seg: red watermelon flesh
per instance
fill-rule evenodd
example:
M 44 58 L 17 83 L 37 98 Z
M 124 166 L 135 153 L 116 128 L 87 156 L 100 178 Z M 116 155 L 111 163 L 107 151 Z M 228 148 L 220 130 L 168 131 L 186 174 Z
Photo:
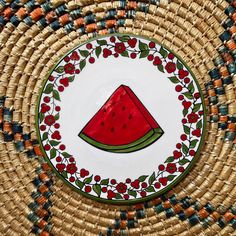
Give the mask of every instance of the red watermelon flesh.
M 125 149 L 127 149 L 127 152 L 132 151 L 136 151 L 135 145 L 139 150 L 152 143 L 163 134 L 163 132 L 157 123 L 145 107 L 130 88 L 122 84 L 110 97 L 106 102 L 87 124 L 80 133 L 79 136 L 92 145 L 101 149 L 109 151 L 122 152 L 126 152 Z

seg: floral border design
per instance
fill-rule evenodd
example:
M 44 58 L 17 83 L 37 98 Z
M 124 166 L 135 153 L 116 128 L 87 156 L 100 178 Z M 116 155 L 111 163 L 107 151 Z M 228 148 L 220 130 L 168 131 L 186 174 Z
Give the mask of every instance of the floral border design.
M 174 54 L 170 53 L 164 48 L 151 41 L 147 44 L 140 38 L 132 37 L 127 34 L 122 36 L 113 36 L 96 40 L 95 46 L 91 43 L 87 43 L 85 49 L 81 51 L 80 47 L 71 52 L 63 59 L 65 65 L 60 65 L 54 70 L 46 83 L 40 103 L 39 112 L 39 128 L 42 142 L 44 149 L 49 155 L 50 159 L 56 158 L 56 168 L 61 175 L 71 183 L 73 183 L 81 190 L 86 193 L 105 199 L 127 200 L 132 199 L 142 198 L 154 193 L 171 182 L 184 171 L 196 153 L 196 148 L 201 139 L 203 124 L 203 106 L 201 100 L 200 93 L 196 91 L 193 80 L 188 77 L 189 73 L 184 67 L 182 63 L 176 58 Z M 182 121 L 183 127 L 183 133 L 180 138 L 180 142 L 176 144 L 176 148 L 173 152 L 173 155 L 169 156 L 164 163 L 158 166 L 157 171 L 154 171 L 150 176 L 144 175 L 134 180 L 128 178 L 123 182 L 118 182 L 114 179 L 102 179 L 101 176 L 91 174 L 84 168 L 78 169 L 74 157 L 65 151 L 66 147 L 61 141 L 61 136 L 59 130 L 60 126 L 59 122 L 60 116 L 60 94 L 75 80 L 75 74 L 79 74 L 88 64 L 94 64 L 97 59 L 101 56 L 107 58 L 112 56 L 116 58 L 121 56 L 133 59 L 146 59 L 156 67 L 160 72 L 169 74 L 169 79 L 175 86 L 175 91 L 179 94 L 178 98 L 183 106 L 183 117 Z

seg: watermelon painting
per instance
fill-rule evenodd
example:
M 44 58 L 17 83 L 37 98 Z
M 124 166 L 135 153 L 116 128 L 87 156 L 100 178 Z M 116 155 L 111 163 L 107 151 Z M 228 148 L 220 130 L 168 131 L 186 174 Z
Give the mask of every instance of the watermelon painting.
M 79 134 L 80 138 L 97 148 L 107 151 L 117 153 L 130 153 L 144 148 L 150 145 L 159 139 L 164 133 L 162 129 L 138 98 L 128 86 L 122 85 L 115 90 L 115 91 L 100 109 L 85 126 Z

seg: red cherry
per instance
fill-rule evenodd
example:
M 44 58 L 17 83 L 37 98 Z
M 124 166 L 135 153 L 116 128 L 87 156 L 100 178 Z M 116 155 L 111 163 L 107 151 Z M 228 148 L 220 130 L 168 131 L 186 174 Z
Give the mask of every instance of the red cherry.
M 51 147 L 49 144 L 46 144 L 44 147 L 45 150 L 48 151 L 52 148 Z
M 118 52 L 117 54 L 116 52 L 114 55 L 115 58 L 118 58 L 119 56 Z
M 66 146 L 65 148 L 65 144 L 64 146 L 63 144 L 59 146 L 59 149 L 63 151 L 64 149 L 65 151 Z
M 133 48 L 136 46 L 137 40 L 136 38 L 132 38 L 134 39 L 129 39 L 127 42 L 130 47 Z
M 50 111 L 51 108 L 49 108 L 51 107 L 45 104 L 42 104 L 41 107 L 41 111 L 42 113 L 46 113 L 46 112 Z
M 184 172 L 185 168 L 184 170 L 184 167 L 179 167 L 178 170 L 180 172 Z
M 40 128 L 41 132 L 42 131 L 46 130 L 46 126 L 45 125 L 41 125 Z
M 184 79 L 184 83 L 188 84 L 190 81 L 190 79 L 188 77 Z
M 150 48 L 155 48 L 155 43 L 154 42 L 150 42 L 149 45 Z
M 59 80 L 60 84 L 61 84 L 65 87 L 68 87 L 69 85 L 69 79 L 67 77 Z
M 185 124 L 187 123 L 187 119 L 182 119 L 182 123 Z
M 172 60 L 174 59 L 174 54 L 170 53 L 169 52 L 168 57 L 171 61 Z
M 182 155 L 182 153 L 176 150 L 173 152 L 173 155 L 176 160 L 177 159 L 181 157 Z
M 62 86 L 58 86 L 58 90 L 59 92 L 63 92 L 64 91 L 64 87 Z
M 101 191 L 104 193 L 108 192 L 107 191 L 107 187 L 103 187 L 102 189 L 101 187 Z
M 43 100 L 45 103 L 49 103 L 50 101 L 50 97 L 49 96 L 45 96 Z
M 55 123 L 54 126 L 57 130 L 58 129 L 60 128 L 60 124 L 59 123 Z
M 182 145 L 183 144 L 180 143 L 176 144 L 176 148 L 179 149 L 183 148 L 182 147 Z
M 75 181 L 75 177 L 71 176 L 69 179 L 70 182 L 74 182 Z
M 142 188 L 146 188 L 147 187 L 147 183 L 144 182 L 141 184 Z
M 64 164 L 57 164 L 56 167 L 57 168 L 59 172 L 63 172 L 64 168 L 65 170 L 66 165 Z
M 183 95 L 179 95 L 178 98 L 179 100 L 183 100 L 184 98 L 184 96 Z
M 161 171 L 164 171 L 165 170 L 165 166 L 163 165 L 159 165 L 158 169 Z
M 162 186 L 161 185 L 159 182 L 156 182 L 154 185 L 155 188 L 158 189 Z
M 154 58 L 153 65 L 161 65 L 162 63 L 161 59 L 157 56 Z
M 94 57 L 90 57 L 89 60 L 89 61 L 92 65 L 95 61 L 95 58 Z
M 125 200 L 128 200 L 129 199 L 129 195 L 127 194 L 125 194 L 124 197 Z
M 149 61 L 153 61 L 154 57 L 151 53 L 150 56 L 149 54 L 147 58 Z
M 59 155 L 57 158 L 56 156 L 56 161 L 59 162 L 63 161 L 62 160 L 62 159 Z
M 130 56 L 132 59 L 135 59 L 137 55 L 136 53 L 131 53 Z
M 192 135 L 197 136 L 195 137 L 200 137 L 201 135 L 201 129 L 197 129 L 193 131 L 192 130 Z
M 79 74 L 80 72 L 79 68 L 78 70 L 77 68 L 75 71 L 76 74 Z
M 195 100 L 196 99 L 200 98 L 200 93 L 195 93 L 194 96 Z
M 60 132 L 58 131 L 56 131 L 51 135 L 52 139 L 60 140 L 61 138 Z
M 111 37 L 110 38 L 110 42 L 114 43 L 116 40 L 117 39 L 113 36 Z
M 70 58 L 68 56 L 64 58 L 65 63 L 66 62 L 69 62 L 70 60 Z
M 160 179 L 159 177 L 159 182 L 164 186 L 166 186 L 168 181 L 166 177 L 161 177 Z
M 80 58 L 80 57 L 76 51 L 74 51 L 71 55 L 71 57 L 70 55 L 71 60 L 76 60 L 77 62 Z
M 50 76 L 49 79 L 49 81 L 54 81 L 55 78 L 52 76 Z
M 72 157 L 70 157 L 69 160 L 70 162 L 74 162 L 76 160 Z
M 129 178 L 127 178 L 126 181 L 126 183 L 131 183 L 131 179 Z
M 80 174 L 81 178 L 85 178 L 84 177 L 89 175 L 89 172 L 83 168 L 83 169 L 80 170 Z
M 143 191 L 140 193 L 141 197 L 146 197 L 147 193 L 144 191 Z
M 111 190 L 108 190 L 107 198 L 110 199 L 115 198 L 116 194 Z
M 99 175 L 96 175 L 94 178 L 95 181 L 98 182 L 102 179 L 101 178 Z
M 115 185 L 116 184 L 116 180 L 115 179 L 111 179 L 111 181 L 110 181 L 112 185 Z
M 195 151 L 194 150 L 190 150 L 189 153 L 190 156 L 194 156 L 195 155 Z
M 61 109 L 60 106 L 56 106 L 55 109 L 58 113 Z
M 179 78 L 182 79 L 190 74 L 189 73 L 189 72 L 185 70 L 181 69 L 179 71 Z
M 131 186 L 136 189 L 138 189 L 139 188 L 139 184 L 140 182 L 137 178 L 135 181 L 131 182 Z
M 86 46 L 87 49 L 91 49 L 92 48 L 92 44 L 90 43 L 89 42 Z
M 92 190 L 90 186 L 86 186 L 85 189 L 86 194 L 87 193 L 91 192 L 91 190 Z
M 181 136 L 181 140 L 184 141 L 188 140 L 187 139 L 187 135 L 183 134 Z
M 106 48 L 103 50 L 103 57 L 106 58 L 111 55 L 112 55 L 112 51 Z
M 175 89 L 177 92 L 181 92 L 183 88 L 182 87 L 181 85 L 177 85 L 175 88 Z
M 182 104 L 183 105 L 185 109 L 189 109 L 191 107 L 192 103 L 189 101 L 183 101 Z

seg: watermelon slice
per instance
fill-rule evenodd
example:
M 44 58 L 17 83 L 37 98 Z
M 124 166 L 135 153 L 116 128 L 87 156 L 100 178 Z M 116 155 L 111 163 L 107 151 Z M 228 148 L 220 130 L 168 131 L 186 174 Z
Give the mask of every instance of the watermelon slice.
M 85 126 L 79 134 L 79 136 L 88 143 L 100 149 L 111 152 L 120 153 L 124 153 L 133 152 L 144 148 L 153 143 L 163 135 L 163 131 L 155 120 L 134 93 L 128 86 L 121 85 L 110 97 L 106 102 L 87 124 Z

